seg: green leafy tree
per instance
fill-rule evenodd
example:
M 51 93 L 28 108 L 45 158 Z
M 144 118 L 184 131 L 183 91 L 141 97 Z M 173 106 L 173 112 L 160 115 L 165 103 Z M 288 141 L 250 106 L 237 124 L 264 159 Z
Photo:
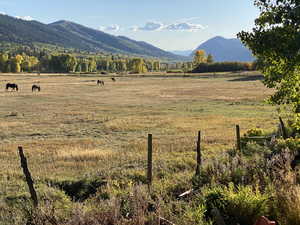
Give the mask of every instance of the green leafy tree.
M 30 64 L 31 68 L 30 66 L 30 71 L 37 70 L 39 70 L 39 62 L 38 58 L 34 56 L 30 56 L 29 59 Z
M 123 72 L 127 70 L 126 62 L 123 60 L 118 60 L 115 62 L 116 66 L 116 70 L 120 72 Z
M 115 61 L 110 61 L 109 64 L 109 71 L 112 72 L 116 72 L 117 70 L 116 64 Z
M 5 54 L 0 54 L 0 71 L 3 72 L 7 72 L 5 71 L 6 69 L 6 65 L 8 62 L 8 55 L 4 53 Z
M 40 57 L 40 61 L 38 67 L 39 67 L 38 70 L 41 71 L 48 71 L 46 72 L 50 71 L 50 64 L 52 56 L 50 54 L 46 54 Z
M 31 65 L 29 60 L 25 59 L 22 63 L 21 65 L 22 71 L 24 71 L 29 72 L 31 68 Z
M 88 72 L 96 72 L 97 68 L 97 64 L 94 58 L 89 58 L 88 63 Z
M 66 72 L 75 72 L 76 67 L 77 63 L 77 59 L 73 56 L 69 55 L 64 55 L 66 56 L 62 56 L 63 63 L 65 68 Z
M 296 112 L 300 114 L 300 32 L 300 1 L 296 0 L 255 0 L 255 4 L 260 10 L 260 15 L 255 21 L 255 26 L 251 32 L 242 31 L 238 35 L 242 42 L 248 46 L 259 60 L 259 67 L 265 76 L 264 83 L 267 87 L 276 89 L 275 93 L 270 98 L 270 102 L 274 104 L 291 104 Z
M 207 59 L 207 63 L 213 63 L 214 61 L 213 56 L 210 54 L 208 54 Z
M 134 58 L 136 59 L 132 59 L 132 72 L 137 73 L 145 73 L 147 72 L 147 68 L 145 63 L 143 59 L 141 58 Z
M 88 72 L 89 66 L 89 64 L 87 60 L 85 58 L 81 63 L 81 71 L 85 73 Z
M 81 64 L 82 63 L 78 63 L 76 67 L 75 71 L 80 73 L 81 71 L 82 73 Z
M 153 66 L 153 70 L 156 71 L 160 71 L 160 62 L 158 61 L 154 61 Z

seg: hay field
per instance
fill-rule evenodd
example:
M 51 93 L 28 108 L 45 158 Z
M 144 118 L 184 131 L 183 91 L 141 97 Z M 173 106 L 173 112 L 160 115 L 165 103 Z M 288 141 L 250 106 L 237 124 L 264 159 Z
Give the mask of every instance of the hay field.
M 77 76 L 61 75 L 1 74 L 0 79 L 0 196 L 15 196 L 28 190 L 23 180 L 17 153 L 17 146 L 23 146 L 33 175 L 38 185 L 50 180 L 71 179 L 94 175 L 98 175 L 110 179 L 143 177 L 146 164 L 146 138 L 148 133 L 152 133 L 154 140 L 154 172 L 163 176 L 174 173 L 181 174 L 191 174 L 195 165 L 194 152 L 197 131 L 201 130 L 203 134 L 203 158 L 216 157 L 224 150 L 234 147 L 235 125 L 239 123 L 243 132 L 250 128 L 258 127 L 271 130 L 276 127 L 277 115 L 274 107 L 267 105 L 262 101 L 271 93 L 257 78 L 257 74 L 223 74 L 215 76 L 205 75 L 198 75 L 187 77 L 175 76 L 169 77 L 159 76 L 117 77 L 117 82 L 112 82 L 110 78 L 91 75 Z M 16 82 L 20 88 L 20 92 L 8 92 L 4 90 L 6 82 Z M 35 83 L 41 86 L 42 92 L 31 92 L 31 86 Z M 102 87 L 96 85 L 96 79 L 103 79 L 106 85 Z

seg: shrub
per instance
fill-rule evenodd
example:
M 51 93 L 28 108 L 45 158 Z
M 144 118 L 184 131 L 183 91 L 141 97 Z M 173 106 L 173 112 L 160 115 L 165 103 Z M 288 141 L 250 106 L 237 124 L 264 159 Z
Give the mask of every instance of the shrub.
M 258 128 L 253 128 L 248 130 L 247 130 L 245 134 L 244 133 L 244 137 L 249 137 L 262 136 L 264 135 L 264 131 L 262 129 Z
M 275 218 L 278 223 L 278 224 L 291 225 L 299 225 L 300 223 L 300 187 L 298 186 L 290 185 L 288 186 L 284 186 L 277 190 L 274 196 L 274 201 L 272 210 L 273 218 Z
M 298 154 L 296 153 L 300 152 L 300 138 L 289 138 L 287 139 L 277 139 L 275 145 L 273 147 L 273 151 L 277 153 L 279 153 L 288 148 L 293 154 Z
M 300 132 L 300 113 L 296 113 L 293 120 L 291 122 L 291 128 L 293 129 L 293 133 L 298 134 L 299 136 Z
M 266 155 L 270 155 L 271 153 L 271 152 L 270 148 L 266 147 L 266 146 L 256 142 L 252 141 L 251 142 L 247 142 L 244 146 L 242 150 L 243 154 L 243 155 L 248 156 L 254 156 L 252 155 L 257 154 L 261 156 Z
M 246 131 L 246 132 L 241 139 L 242 147 L 244 148 L 249 143 L 255 143 L 259 145 L 265 145 L 266 142 L 268 138 L 264 136 L 267 134 L 261 129 L 259 128 L 253 128 Z
M 218 187 L 206 190 L 204 193 L 204 203 L 207 210 L 206 217 L 213 219 L 212 209 L 218 209 L 222 216 L 226 225 L 231 225 L 241 224 L 246 225 L 253 225 L 259 216 L 269 216 L 269 200 L 270 196 L 266 194 L 261 193 L 258 188 L 254 190 L 249 186 L 238 186 L 236 189 L 233 184 L 230 184 L 229 187 Z

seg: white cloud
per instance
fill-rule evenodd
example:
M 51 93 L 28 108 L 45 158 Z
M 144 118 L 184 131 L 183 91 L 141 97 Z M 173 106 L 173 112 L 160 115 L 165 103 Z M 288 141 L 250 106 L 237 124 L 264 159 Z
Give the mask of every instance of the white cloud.
M 185 19 L 181 20 L 182 22 L 176 22 L 169 24 L 164 24 L 160 22 L 147 22 L 144 26 L 138 27 L 140 26 L 135 26 L 131 27 L 131 30 L 134 31 L 164 31 L 162 30 L 171 31 L 186 31 L 193 32 L 205 29 L 205 28 L 203 25 L 194 23 L 188 23 L 187 21 L 193 20 L 198 18 L 193 18 Z M 183 22 L 184 21 L 182 20 L 186 21 L 187 22 Z
M 2 12 L 0 12 L 0 15 L 8 15 L 6 13 Z
M 133 29 L 132 30 L 136 31 L 140 30 L 141 31 L 159 31 L 164 29 L 165 27 L 166 26 L 162 23 L 158 22 L 148 22 L 142 27 L 135 26 L 131 28 Z
M 99 29 L 103 31 L 105 31 L 116 32 L 120 30 L 120 26 L 115 24 L 114 25 L 106 26 L 101 26 Z
M 27 21 L 30 21 L 35 20 L 30 16 L 15 16 L 15 18 Z
M 182 23 L 175 23 L 168 25 L 165 29 L 165 30 L 174 31 L 186 31 L 193 32 L 205 29 L 206 28 L 202 25 L 200 24 L 196 24 L 184 22 Z

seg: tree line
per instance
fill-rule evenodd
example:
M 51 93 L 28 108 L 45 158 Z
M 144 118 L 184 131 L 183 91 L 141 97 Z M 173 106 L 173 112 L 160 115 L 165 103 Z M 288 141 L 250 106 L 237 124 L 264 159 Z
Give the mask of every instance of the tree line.
M 148 71 L 160 71 L 160 62 L 157 60 L 148 60 L 141 58 L 123 58 L 111 56 L 106 56 L 102 57 L 100 56 L 85 56 L 73 54 L 45 54 L 42 52 L 37 56 L 30 56 L 23 52 L 20 54 L 0 53 L 0 71 L 9 73 L 32 72 L 43 72 L 66 73 L 72 73 L 76 72 L 83 73 L 104 71 L 113 72 L 125 72 L 127 71 L 135 73 L 144 73 Z
M 246 62 L 214 62 L 213 56 L 210 54 L 206 55 L 206 52 L 203 50 L 197 50 L 194 55 L 193 64 L 193 68 L 191 72 L 196 73 L 218 72 L 228 72 L 243 71 L 256 70 L 260 65 L 257 61 L 253 62 L 254 63 Z
M 209 53 L 208 56 L 204 50 L 199 50 L 195 52 L 193 60 L 188 62 L 162 62 L 157 59 L 147 59 L 139 57 L 132 57 L 121 55 L 116 55 L 94 54 L 72 50 L 64 50 L 56 49 L 55 51 L 43 50 L 33 47 L 25 47 L 21 48 L 13 49 L 10 51 L 4 51 L 0 52 L 0 72 L 12 73 L 31 72 L 67 73 L 90 73 L 103 72 L 101 71 L 116 73 L 122 72 L 135 73 L 158 72 L 162 71 L 173 72 L 191 72 L 195 73 L 208 72 L 221 72 L 232 71 L 253 70 L 257 69 L 258 63 L 224 62 L 214 62 L 213 56 Z

